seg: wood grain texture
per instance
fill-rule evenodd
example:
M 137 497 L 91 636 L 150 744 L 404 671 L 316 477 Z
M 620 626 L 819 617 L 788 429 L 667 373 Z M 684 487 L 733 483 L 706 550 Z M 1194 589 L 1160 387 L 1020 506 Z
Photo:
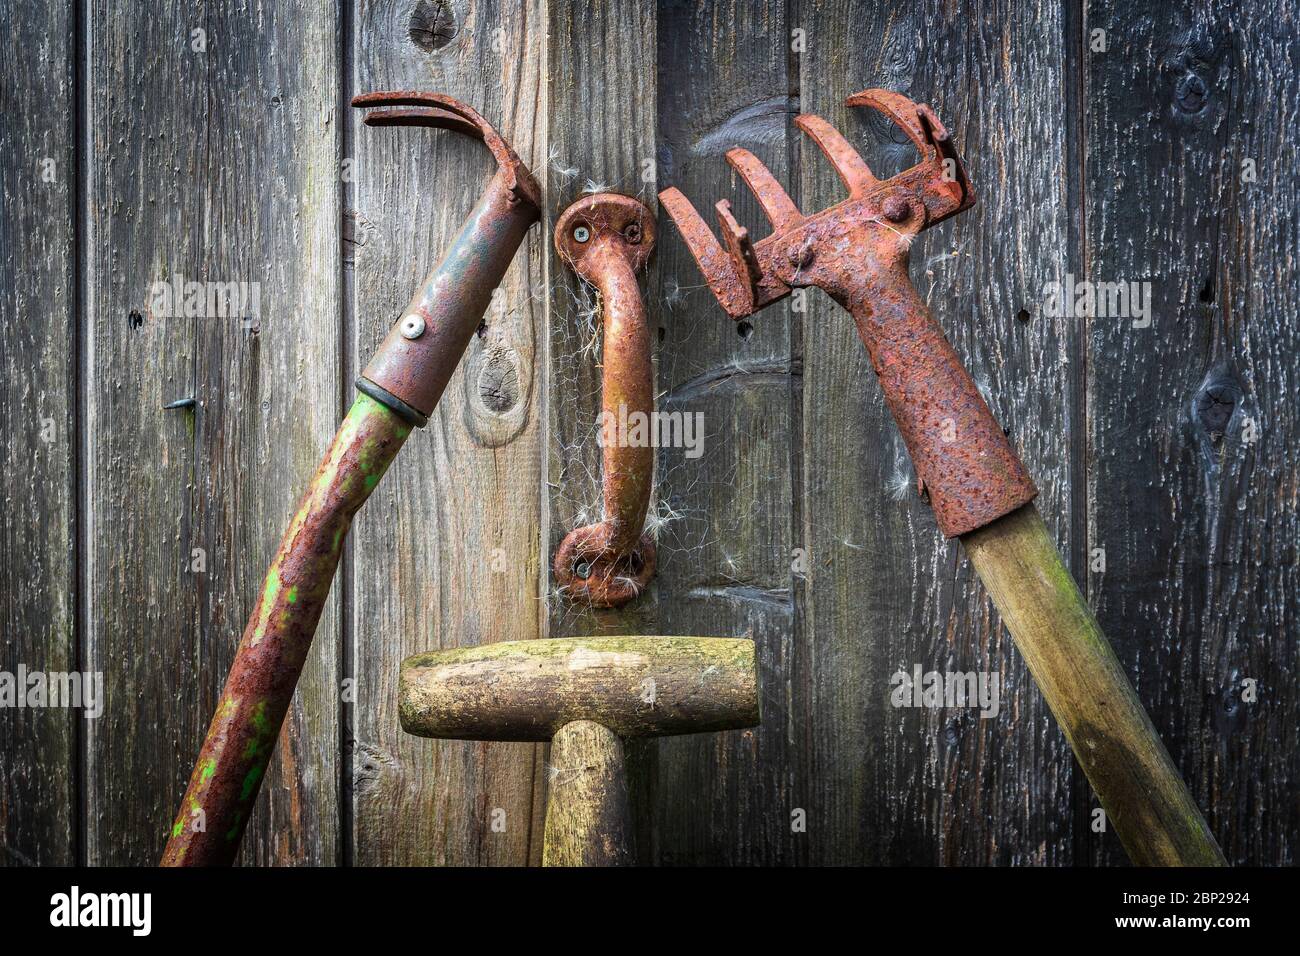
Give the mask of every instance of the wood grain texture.
M 1204 820 L 1075 582 L 1062 560 L 1037 508 L 1031 503 L 961 537 L 964 552 L 989 593 L 1061 731 L 1067 736 L 1077 759 L 1130 859 L 1138 866 L 1222 866 L 1226 863 Z
M 77 344 L 75 219 L 78 209 L 73 11 L 71 3 L 43 5 L 6 4 L 0 8 L 0 29 L 9 42 L 0 70 L 3 104 L 0 128 L 0 262 L 0 463 L 8 485 L 0 531 L 0 672 L 15 676 L 20 666 L 39 673 L 76 670 L 75 609 L 76 458 L 78 446 L 76 380 Z M 76 862 L 76 741 L 87 722 L 77 709 L 7 707 L 0 711 L 0 865 L 66 865 Z
M 621 866 L 633 863 L 628 787 L 623 741 L 609 729 L 591 721 L 579 720 L 560 727 L 551 749 L 548 779 L 549 801 L 546 815 L 543 866 Z
M 795 453 L 801 422 L 800 315 L 782 302 L 740 327 L 720 310 L 674 226 L 664 216 L 658 264 L 665 303 L 660 350 L 660 407 L 703 419 L 703 453 L 691 458 L 683 447 L 659 451 L 660 489 L 667 521 L 660 531 L 660 594 L 660 627 L 670 632 L 750 636 L 757 642 L 762 673 L 763 722 L 757 729 L 660 742 L 652 856 L 661 864 L 797 863 L 806 858 L 807 835 L 791 832 L 791 814 L 803 805 L 802 779 L 809 728 L 795 711 L 808 661 L 792 594 L 804 581 L 792 542 L 801 506 L 793 490 L 801 464 Z M 791 110 L 788 33 L 785 5 L 729 2 L 659 4 L 659 156 L 661 187 L 677 186 L 712 224 L 711 204 L 726 197 L 756 240 L 770 230 L 757 204 L 723 160 L 726 150 L 740 145 L 758 154 L 780 181 L 797 190 L 789 148 Z
M 422 736 L 474 740 L 549 740 L 563 724 L 584 720 L 594 721 L 625 738 L 713 732 L 758 724 L 759 708 L 755 645 L 747 639 L 631 635 L 609 637 L 567 638 L 498 643 L 482 647 L 449 649 L 414 656 L 402 662 L 400 717 L 405 731 Z
M 804 312 L 782 302 L 739 329 L 722 315 L 667 220 L 643 284 L 653 325 L 660 409 L 705 413 L 704 455 L 661 449 L 652 511 L 661 562 L 651 592 L 622 612 L 575 610 L 551 593 L 550 558 L 566 530 L 599 515 L 599 346 L 592 297 L 552 253 L 554 217 L 590 183 L 653 201 L 659 187 L 678 185 L 705 214 L 723 197 L 758 238 L 767 224 L 721 157 L 734 144 L 752 149 L 809 212 L 841 197 L 836 177 L 789 121 L 801 109 L 825 115 L 886 175 L 900 170 L 911 151 L 885 122 L 841 106 L 848 92 L 881 85 L 933 103 L 968 164 L 980 204 L 922 236 L 911 273 L 1039 482 L 1045 522 L 1231 863 L 1295 865 L 1300 819 L 1297 408 L 1297 24 L 1293 11 L 1254 0 L 1192 4 L 925 0 L 908 6 L 795 0 L 403 0 L 327 5 L 137 7 L 98 0 L 85 6 L 7 4 L 0 132 L 0 457 L 16 483 L 0 521 L 0 669 L 102 670 L 108 710 L 94 722 L 60 710 L 0 711 L 0 859 L 5 863 L 155 863 L 244 622 L 289 515 L 352 396 L 351 380 L 469 211 L 492 167 L 483 147 L 445 132 L 365 129 L 344 105 L 355 91 L 406 86 L 451 92 L 496 123 L 547 186 L 547 219 L 530 236 L 430 426 L 414 437 L 360 517 L 242 856 L 246 863 L 541 863 L 547 751 L 542 745 L 417 741 L 398 728 L 398 661 L 413 652 L 543 636 L 661 632 L 754 637 L 765 691 L 762 728 L 627 746 L 637 861 L 664 863 L 1124 863 L 1113 832 L 1093 833 L 1095 797 L 958 546 L 940 540 L 848 316 L 815 291 Z M 1000 714 L 892 708 L 890 677 L 913 667 L 992 672 L 1002 680 Z M 151 309 L 150 284 L 180 275 L 199 281 L 259 281 L 261 320 L 166 317 Z M 1152 322 L 1046 315 L 1044 285 L 1065 278 L 1152 282 Z M 162 403 L 191 395 L 196 409 L 161 412 Z
M 539 554 L 541 479 L 540 384 L 534 377 L 544 351 L 542 258 L 549 234 L 531 231 L 428 427 L 414 434 L 357 523 L 352 553 L 351 672 L 356 682 L 346 741 L 351 758 L 352 858 L 357 864 L 522 864 L 541 861 L 541 749 L 529 744 L 433 743 L 403 734 L 397 717 L 399 663 L 406 655 L 440 648 L 538 637 L 545 612 L 539 591 L 546 558 Z M 456 233 L 492 174 L 492 161 L 484 146 L 462 136 L 426 129 L 367 129 L 352 120 L 347 151 L 356 160 L 344 252 L 352 283 L 350 331 L 355 368 L 362 365 Z M 354 66 L 347 93 L 412 87 L 443 92 L 474 106 L 512 145 L 523 161 L 539 176 L 545 164 L 545 21 L 540 3 L 474 2 L 416 6 L 437 21 L 433 33 L 407 2 L 356 5 L 353 28 Z
M 635 197 L 657 213 L 657 186 L 655 121 L 657 96 L 655 3 L 648 0 L 551 0 L 547 5 L 547 141 L 546 200 L 542 225 L 547 257 L 548 344 L 546 398 L 548 428 L 546 484 L 549 520 L 541 543 L 551 557 L 569 530 L 602 520 L 601 451 L 597 441 L 601 394 L 601 315 L 596 295 L 557 257 L 552 239 L 557 218 L 582 192 L 618 192 Z M 657 583 L 628 605 L 615 609 L 594 609 L 565 600 L 548 576 L 548 634 L 553 637 L 657 632 Z M 626 748 L 631 794 L 636 859 L 647 863 L 650 828 L 648 792 L 656 745 L 630 741 Z M 640 280 L 649 328 L 659 327 L 662 306 L 655 257 Z M 652 490 L 648 524 L 653 533 L 659 498 Z
M 1089 280 L 1151 283 L 1150 325 L 1100 316 L 1088 320 L 1089 545 L 1105 549 L 1105 571 L 1090 576 L 1099 619 L 1231 863 L 1294 865 L 1299 821 L 1296 680 L 1300 589 L 1297 585 L 1297 381 L 1296 182 L 1300 161 L 1296 138 L 1298 36 L 1294 14 L 1265 3 L 1206 3 L 1179 10 L 1161 4 L 1098 2 L 1089 5 L 1086 28 L 1105 30 L 1110 50 L 1087 57 L 1087 235 Z M 1099 863 L 1123 862 L 1123 853 L 1109 832 L 1092 854 Z M 1254 163 L 1256 181 L 1242 179 L 1246 160 Z
M 809 685 L 797 703 L 810 746 L 806 801 L 811 863 L 1053 864 L 1072 858 L 1071 754 L 968 565 L 936 529 L 931 510 L 915 495 L 912 468 L 850 319 L 820 293 L 813 293 L 804 323 L 803 484 L 795 491 L 805 499 L 801 540 L 812 559 L 799 639 L 809 645 Z M 1009 433 L 1042 491 L 1040 506 L 1067 547 L 1074 469 L 1066 438 L 1074 427 L 1079 329 L 1044 319 L 1033 306 L 1042 275 L 1062 267 L 1069 225 L 1062 166 L 1067 128 L 1062 73 L 1064 32 L 1059 9 L 1013 3 L 924 3 L 900 8 L 839 2 L 801 6 L 791 24 L 805 30 L 806 51 L 798 58 L 800 109 L 823 116 L 846 135 L 880 176 L 890 176 L 916 161 L 914 151 L 886 119 L 842 106 L 848 93 L 885 86 L 932 105 L 954 136 L 974 184 L 978 206 L 925 234 L 912 250 L 912 278 Z M 919 664 L 923 671 L 980 671 L 999 677 L 1002 698 L 996 719 L 982 719 L 975 709 L 893 708 L 890 677 Z M 808 141 L 798 147 L 803 209 L 818 210 L 843 198 L 842 185 Z
M 94 6 L 88 23 L 90 148 L 87 321 L 92 321 L 88 362 L 88 667 L 105 672 L 108 709 L 89 729 L 86 787 L 88 861 L 95 864 L 155 864 L 241 633 L 279 538 L 339 419 L 335 89 L 319 77 L 336 75 L 335 21 L 327 8 L 300 3 L 257 10 L 241 4 L 205 9 Z M 337 604 L 327 609 L 245 842 L 242 860 L 257 864 L 330 863 L 336 861 Z M 168 316 L 150 286 L 179 276 L 198 282 L 260 282 L 260 317 Z M 162 411 L 163 403 L 192 395 L 195 409 Z

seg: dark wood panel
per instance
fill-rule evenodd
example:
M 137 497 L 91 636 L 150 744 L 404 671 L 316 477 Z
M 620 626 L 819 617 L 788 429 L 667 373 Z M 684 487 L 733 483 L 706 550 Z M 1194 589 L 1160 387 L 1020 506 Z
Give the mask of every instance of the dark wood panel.
M 542 224 L 547 252 L 548 340 L 547 387 L 548 426 L 546 486 L 549 499 L 548 532 L 543 536 L 549 581 L 548 624 L 550 637 L 625 633 L 658 634 L 658 582 L 630 604 L 618 609 L 595 609 L 571 603 L 557 591 L 548 566 L 565 535 L 572 529 L 602 520 L 601 453 L 597 441 L 601 396 L 602 317 L 596 292 L 583 284 L 554 251 L 553 236 L 557 217 L 585 192 L 616 192 L 633 196 L 657 211 L 656 126 L 656 10 L 654 0 L 567 0 L 548 3 L 548 148 L 546 213 Z M 637 856 L 646 861 L 651 839 L 649 797 L 658 743 L 630 740 L 625 749 Z M 658 328 L 662 313 L 657 247 L 640 282 L 650 328 Z M 650 510 L 653 517 L 659 507 L 657 494 L 652 494 Z
M 550 236 L 533 228 L 429 425 L 414 434 L 357 521 L 351 563 L 354 601 L 350 663 L 356 682 L 355 703 L 348 707 L 353 822 L 352 851 L 356 864 L 521 864 L 540 861 L 542 748 L 532 744 L 432 741 L 403 735 L 397 717 L 398 664 L 409 653 L 539 636 L 546 608 L 541 598 L 541 382 L 535 378 L 544 352 L 542 258 Z M 425 129 L 367 129 L 353 118 L 348 145 L 357 173 L 347 214 L 345 256 L 352 282 L 354 368 L 361 368 L 459 229 L 494 170 L 488 150 L 466 137 Z M 540 177 L 545 166 L 544 21 L 541 4 L 385 2 L 356 6 L 352 92 L 400 88 L 429 89 L 459 98 L 485 115 Z
M 657 269 L 665 298 L 660 349 L 660 408 L 702 419 L 703 433 L 700 449 L 663 448 L 658 461 L 661 498 L 660 562 L 661 626 L 668 633 L 751 637 L 758 643 L 763 724 L 756 730 L 661 741 L 655 795 L 655 861 L 664 864 L 795 863 L 806 857 L 807 835 L 792 831 L 791 814 L 801 808 L 804 745 L 810 729 L 797 710 L 808 660 L 796 624 L 793 589 L 800 584 L 792 542 L 800 507 L 795 495 L 801 390 L 797 345 L 799 315 L 782 302 L 740 327 L 726 316 L 704 283 L 675 226 L 664 216 Z M 789 156 L 790 112 L 788 32 L 784 4 L 725 2 L 659 4 L 659 161 L 662 186 L 678 186 L 711 223 L 715 201 L 730 197 L 737 217 L 759 238 L 770 230 L 756 203 L 723 159 L 726 150 L 740 145 L 760 155 L 778 179 L 796 189 Z
M 339 418 L 336 24 L 332 8 L 302 3 L 263 8 L 240 3 L 222 7 L 91 5 L 87 24 L 90 146 L 88 261 L 88 457 L 89 667 L 104 671 L 108 692 L 105 716 L 90 723 L 86 783 L 88 859 L 95 864 L 153 864 L 158 858 L 246 619 L 297 498 L 309 481 Z M 248 863 L 329 864 L 337 860 L 337 602 L 325 614 L 240 856 Z M 184 281 L 258 283 L 259 310 L 203 303 L 201 316 L 172 314 L 152 285 Z M 194 397 L 194 409 L 163 411 L 164 402 Z
M 929 508 L 915 495 L 912 469 L 849 317 L 817 292 L 804 319 L 804 542 L 811 559 L 802 638 L 810 644 L 810 684 L 800 703 L 812 738 L 807 795 L 810 860 L 817 863 L 1048 864 L 1070 861 L 1072 832 L 1070 752 L 958 546 L 941 540 Z M 806 51 L 799 57 L 800 107 L 837 125 L 882 177 L 913 163 L 915 153 L 888 120 L 843 107 L 846 95 L 869 86 L 887 87 L 932 105 L 955 136 L 980 201 L 974 209 L 924 234 L 913 250 L 911 275 L 1043 489 L 1039 504 L 1068 554 L 1074 468 L 1067 438 L 1076 421 L 1078 326 L 1045 319 L 1034 305 L 1042 277 L 1068 266 L 1069 223 L 1063 162 L 1067 154 L 1064 32 L 1058 7 L 1010 3 L 915 4 L 903 9 L 855 2 L 802 5 L 791 24 L 803 30 Z M 894 709 L 890 676 L 918 665 L 927 670 L 997 674 L 1002 692 L 997 718 L 984 720 L 972 709 Z M 800 146 L 803 209 L 816 210 L 843 198 L 841 183 L 810 142 Z
M 0 670 L 16 682 L 20 670 L 44 673 L 78 670 L 74 632 L 76 591 L 75 524 L 77 505 L 75 470 L 78 443 L 75 374 L 77 354 L 75 224 L 77 197 L 75 48 L 72 4 L 6 4 L 0 8 L 0 30 L 8 40 L 0 69 L 3 109 L 0 137 L 0 283 L 0 465 L 8 486 L 0 530 Z M 66 865 L 76 862 L 75 741 L 87 722 L 82 711 L 60 708 L 19 708 L 7 705 L 0 713 L 0 865 Z
M 1297 517 L 1297 289 L 1295 277 L 1298 90 L 1293 66 L 1300 53 L 1294 22 L 1266 3 L 1207 3 L 1179 9 L 1161 3 L 1090 3 L 1086 28 L 1105 31 L 1109 49 L 1087 59 L 1087 278 L 1092 281 L 1150 283 L 1150 319 L 1096 316 L 1088 320 L 1089 545 L 1106 549 L 1106 571 L 1091 578 L 1098 616 L 1231 863 L 1294 864 L 1300 809 L 1294 795 L 1298 776 L 1296 678 L 1300 594 L 1296 573 Z M 1123 862 L 1118 841 L 1108 832 L 1094 851 L 1098 863 Z
M 881 85 L 934 104 L 968 163 L 980 204 L 917 242 L 911 273 L 1041 484 L 1040 507 L 1231 862 L 1293 865 L 1299 822 L 1296 677 L 1300 654 L 1297 480 L 1296 76 L 1300 39 L 1293 20 L 1262 3 L 1036 5 L 1009 0 L 911 4 L 645 0 L 451 0 L 263 8 L 240 1 L 227 7 L 7 6 L 0 190 L 0 455 L 15 488 L 0 523 L 0 670 L 103 671 L 108 699 L 98 721 L 63 709 L 0 709 L 0 862 L 155 863 L 264 570 L 352 394 L 351 380 L 468 213 L 492 167 L 483 147 L 445 132 L 362 128 L 345 100 L 359 90 L 414 86 L 458 95 L 496 123 L 547 186 L 547 205 L 428 429 L 417 433 L 362 514 L 245 843 L 246 864 L 516 864 L 540 862 L 546 747 L 419 740 L 402 735 L 396 716 L 397 662 L 413 651 L 543 635 L 653 632 L 754 637 L 765 693 L 759 730 L 629 744 L 639 860 L 667 864 L 1121 864 L 1118 841 L 1091 829 L 1096 801 L 959 547 L 941 540 L 848 316 L 818 292 L 770 308 L 739 328 L 722 315 L 667 217 L 643 286 L 655 331 L 659 408 L 704 415 L 703 455 L 661 449 L 652 508 L 661 566 L 650 592 L 622 612 L 579 610 L 554 593 L 549 561 L 564 533 L 600 513 L 600 319 L 594 297 L 553 254 L 554 219 L 583 190 L 611 189 L 647 200 L 676 184 L 712 222 L 712 202 L 727 197 L 757 238 L 769 227 L 722 157 L 734 144 L 751 148 L 810 213 L 841 198 L 839 180 L 789 120 L 800 109 L 826 116 L 886 175 L 910 163 L 911 150 L 885 121 L 842 107 L 848 92 Z M 1001 712 L 894 709 L 889 678 L 913 667 L 997 674 Z M 1125 317 L 1052 315 L 1044 285 L 1065 279 L 1151 283 L 1150 326 Z M 258 318 L 167 315 L 150 286 L 175 279 L 258 283 Z

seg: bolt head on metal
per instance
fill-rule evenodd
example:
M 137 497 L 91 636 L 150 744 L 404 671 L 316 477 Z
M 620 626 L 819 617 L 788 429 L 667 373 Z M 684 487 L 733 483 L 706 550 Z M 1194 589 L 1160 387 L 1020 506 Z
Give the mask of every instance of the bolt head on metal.
M 426 331 L 426 324 L 424 320 L 421 316 L 414 314 L 409 314 L 402 319 L 399 327 L 400 333 L 403 337 L 409 340 L 417 339 Z
M 887 197 L 883 202 L 882 211 L 887 220 L 897 223 L 905 221 L 910 215 L 910 207 L 906 200 L 903 196 L 895 194 Z
M 629 242 L 635 244 L 640 242 L 642 237 L 641 226 L 637 223 L 631 223 L 626 226 L 623 231 L 624 238 Z
M 809 265 L 812 261 L 814 257 L 814 250 L 811 242 L 805 241 L 798 247 L 790 250 L 788 254 L 788 260 L 793 268 L 802 268 Z
M 574 240 L 579 243 L 586 243 L 590 238 L 590 230 L 585 226 L 578 226 L 573 233 Z

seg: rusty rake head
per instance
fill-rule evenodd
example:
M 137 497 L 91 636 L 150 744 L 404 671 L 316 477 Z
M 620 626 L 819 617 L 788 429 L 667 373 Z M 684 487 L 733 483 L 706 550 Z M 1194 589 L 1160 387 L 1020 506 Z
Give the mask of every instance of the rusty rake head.
M 364 123 L 373 126 L 420 126 L 455 131 L 481 141 L 488 147 L 503 174 L 509 178 L 512 196 L 541 208 L 541 189 L 528 169 L 494 128 L 473 108 L 451 97 L 440 94 L 411 90 L 397 91 L 381 91 L 357 95 L 351 100 L 354 107 L 371 110 L 364 116 Z
M 875 218 L 904 223 L 911 215 L 914 202 L 925 211 L 918 232 L 974 205 L 975 199 L 964 168 L 942 123 L 927 104 L 917 104 L 899 93 L 871 88 L 848 97 L 846 105 L 872 107 L 896 123 L 921 153 L 920 163 L 886 180 L 877 180 L 860 155 L 834 127 L 818 116 L 802 113 L 793 122 L 819 146 L 850 192 L 847 199 L 812 216 L 804 216 L 771 173 L 752 153 L 740 147 L 727 151 L 726 158 L 756 196 L 774 231 L 756 244 L 736 220 L 726 199 L 716 205 L 724 246 L 719 243 L 688 199 L 674 187 L 661 192 L 660 201 L 679 229 L 706 280 L 723 308 L 734 319 L 742 319 L 789 294 L 792 287 L 815 284 L 815 274 L 802 271 L 819 241 L 853 223 Z

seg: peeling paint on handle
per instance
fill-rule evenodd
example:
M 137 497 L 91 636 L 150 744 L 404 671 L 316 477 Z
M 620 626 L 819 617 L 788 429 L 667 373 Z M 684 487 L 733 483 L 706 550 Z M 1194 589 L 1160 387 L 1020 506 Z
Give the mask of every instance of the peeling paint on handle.
M 370 495 L 410 433 L 412 427 L 385 406 L 361 394 L 348 413 L 291 522 L 265 580 L 262 595 L 249 620 L 182 803 L 161 862 L 165 866 L 229 865 L 234 860 L 309 649 L 342 552 L 342 542 L 356 512 Z

